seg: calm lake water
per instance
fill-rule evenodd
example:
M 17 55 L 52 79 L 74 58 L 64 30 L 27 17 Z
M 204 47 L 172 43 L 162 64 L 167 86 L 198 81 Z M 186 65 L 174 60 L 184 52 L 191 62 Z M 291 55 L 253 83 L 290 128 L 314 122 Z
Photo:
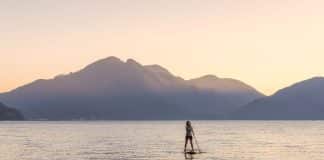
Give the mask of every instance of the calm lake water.
M 143 160 L 179 160 L 186 159 L 183 153 L 184 137 L 185 132 L 184 125 L 185 121 L 127 121 L 123 122 L 117 121 L 94 121 L 90 122 L 0 122 L 0 160 L 112 160 L 116 159 Z M 193 121 L 193 125 L 196 132 L 200 147 L 205 153 L 186 157 L 200 160 L 324 160 L 324 121 Z

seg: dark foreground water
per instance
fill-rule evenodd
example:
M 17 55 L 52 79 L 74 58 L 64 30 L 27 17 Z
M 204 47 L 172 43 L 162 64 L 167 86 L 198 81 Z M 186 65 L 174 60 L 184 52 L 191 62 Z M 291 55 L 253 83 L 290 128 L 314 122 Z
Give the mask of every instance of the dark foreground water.
M 92 122 L 0 122 L 0 160 L 112 160 L 116 159 L 143 160 L 182 160 L 186 158 L 183 153 L 184 137 L 184 121 L 128 121 L 124 122 L 114 121 L 96 121 Z M 200 160 L 324 160 L 324 121 L 194 121 L 193 125 L 197 133 L 198 142 L 202 150 L 207 153 L 186 157 Z

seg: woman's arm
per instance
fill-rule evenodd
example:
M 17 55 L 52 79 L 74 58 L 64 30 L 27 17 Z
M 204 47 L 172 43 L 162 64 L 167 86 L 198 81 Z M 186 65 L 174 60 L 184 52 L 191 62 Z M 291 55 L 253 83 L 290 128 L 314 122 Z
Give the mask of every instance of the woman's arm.
M 191 125 L 191 128 L 193 136 L 195 135 L 193 127 Z

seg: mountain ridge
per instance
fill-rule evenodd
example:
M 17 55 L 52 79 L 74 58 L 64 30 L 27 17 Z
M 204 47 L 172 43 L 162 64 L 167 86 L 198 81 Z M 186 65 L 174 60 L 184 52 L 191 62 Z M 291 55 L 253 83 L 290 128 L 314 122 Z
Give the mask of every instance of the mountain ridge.
M 0 99 L 10 105 L 16 106 L 20 109 L 31 119 L 51 119 L 55 120 L 84 118 L 85 119 L 155 119 L 187 119 L 191 118 L 202 119 L 217 119 L 222 118 L 227 113 L 250 101 L 264 96 L 264 95 L 240 81 L 230 81 L 238 85 L 245 85 L 238 90 L 232 89 L 228 91 L 217 91 L 217 88 L 207 89 L 199 85 L 199 82 L 192 83 L 192 80 L 185 80 L 182 78 L 174 75 L 166 69 L 158 65 L 143 65 L 130 58 L 125 62 L 116 57 L 109 57 L 97 61 L 88 65 L 79 71 L 64 75 L 60 75 L 48 80 L 38 80 L 20 87 L 10 92 L 0 94 Z M 216 83 L 228 80 L 224 79 L 220 80 L 207 80 Z M 200 77 L 200 81 L 206 79 L 209 77 Z M 243 93 L 241 88 L 245 88 Z
M 271 96 L 261 98 L 253 101 L 234 113 L 233 113 L 232 117 L 235 117 L 237 119 L 242 119 L 281 120 L 317 120 L 324 119 L 324 77 L 314 77 L 309 79 L 299 82 L 287 87 L 280 90 Z

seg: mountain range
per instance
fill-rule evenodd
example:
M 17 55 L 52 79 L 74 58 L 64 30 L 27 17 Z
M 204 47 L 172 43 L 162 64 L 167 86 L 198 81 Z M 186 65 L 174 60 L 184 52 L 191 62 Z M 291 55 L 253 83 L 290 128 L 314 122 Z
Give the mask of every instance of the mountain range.
M 55 120 L 139 120 L 204 119 L 228 119 L 251 120 L 324 120 L 324 77 L 316 77 L 297 83 L 282 89 L 270 96 L 265 96 L 252 87 L 238 80 L 227 78 L 222 78 L 212 75 L 206 75 L 198 78 L 187 80 L 174 75 L 164 68 L 158 65 L 143 65 L 131 59 L 125 62 L 115 57 L 110 57 L 95 62 L 76 72 L 57 76 L 51 79 L 40 79 L 9 92 L 0 94 L 0 101 L 15 107 L 22 112 L 27 119 L 36 120 L 40 119 Z M 9 115 L 18 115 L 12 117 L 22 117 L 20 112 L 9 108 L 0 103 L 0 119 Z
M 171 73 L 166 69 L 158 65 L 143 65 L 131 59 L 124 62 L 115 57 L 110 57 L 95 62 L 76 72 L 65 75 L 59 75 L 52 79 L 41 79 L 20 87 L 9 92 L 0 94 L 0 100 L 10 105 L 15 106 L 29 119 L 67 120 L 80 119 L 112 120 L 171 119 L 222 119 L 242 106 L 254 100 L 264 97 L 264 95 L 252 87 L 240 81 L 233 79 L 219 78 L 212 75 L 207 75 L 196 79 L 186 80 Z

